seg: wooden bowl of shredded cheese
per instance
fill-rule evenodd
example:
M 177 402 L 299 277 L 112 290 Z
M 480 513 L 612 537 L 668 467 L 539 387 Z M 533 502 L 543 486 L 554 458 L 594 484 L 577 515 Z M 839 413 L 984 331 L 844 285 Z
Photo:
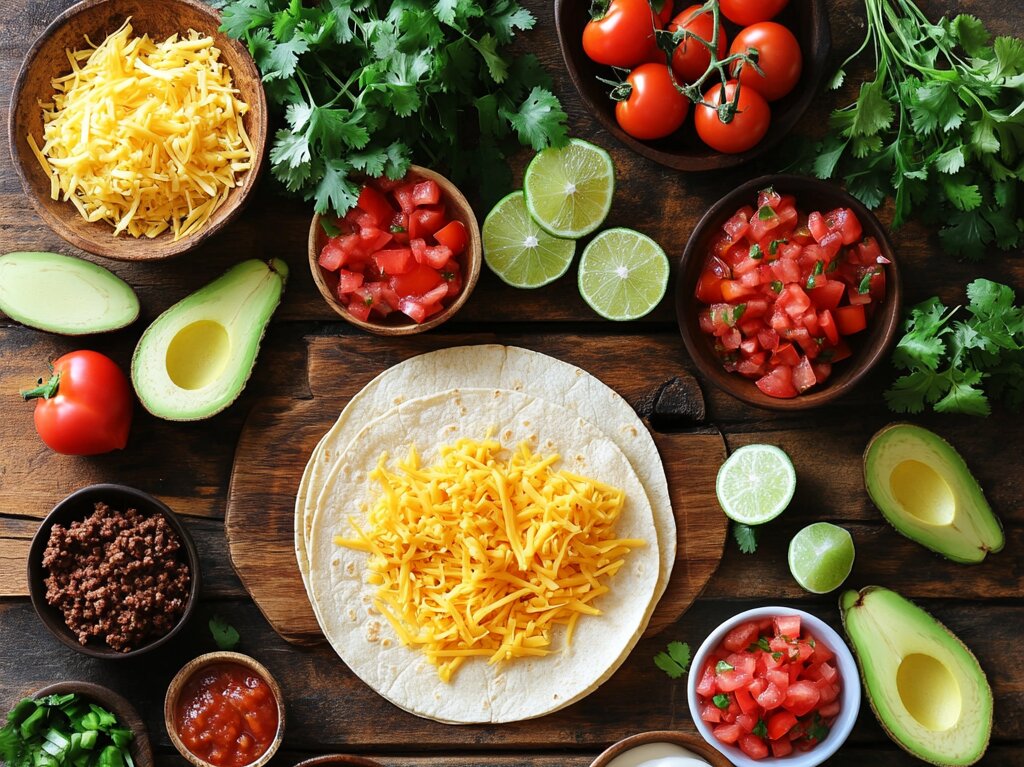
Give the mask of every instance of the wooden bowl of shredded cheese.
M 9 121 L 10 152 L 28 198 L 46 223 L 62 238 L 88 252 L 123 261 L 157 260 L 187 252 L 217 232 L 239 213 L 259 178 L 267 133 L 267 106 L 258 71 L 245 46 L 219 32 L 220 14 L 197 0 L 85 0 L 58 16 L 29 50 L 13 92 Z

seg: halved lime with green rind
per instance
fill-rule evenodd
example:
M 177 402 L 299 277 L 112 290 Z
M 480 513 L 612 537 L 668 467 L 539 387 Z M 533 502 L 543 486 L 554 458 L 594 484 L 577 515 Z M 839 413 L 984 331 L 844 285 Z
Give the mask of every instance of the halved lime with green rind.
M 716 492 L 720 505 L 727 516 L 734 521 L 749 525 L 759 525 L 774 519 L 786 509 L 792 499 L 796 485 L 796 475 L 791 461 L 786 453 L 776 446 L 763 444 L 754 444 L 740 447 L 722 464 L 717 475 Z
M 646 315 L 660 302 L 667 288 L 669 273 L 669 262 L 663 249 L 650 237 L 627 228 L 613 228 L 600 233 L 587 245 L 580 259 L 578 281 L 580 293 L 586 302 L 601 316 L 613 320 L 632 320 Z
M 537 154 L 527 168 L 523 182 L 527 208 L 534 219 L 546 231 L 555 237 L 578 239 L 596 230 L 608 215 L 614 193 L 614 167 L 610 155 L 603 148 L 579 139 L 571 139 L 567 145 L 558 149 L 548 148 Z
M 568 270 L 575 252 L 576 241 L 556 238 L 541 229 L 527 211 L 523 191 L 515 191 L 499 201 L 486 217 L 482 230 L 482 238 L 485 263 L 498 277 L 511 286 L 519 288 L 537 288 L 558 279 Z
M 791 573 L 799 585 L 808 592 L 819 594 L 831 592 L 841 586 L 851 572 L 855 557 L 855 549 L 852 537 L 846 529 L 830 523 L 820 522 L 803 527 L 792 539 L 788 551 L 788 562 Z

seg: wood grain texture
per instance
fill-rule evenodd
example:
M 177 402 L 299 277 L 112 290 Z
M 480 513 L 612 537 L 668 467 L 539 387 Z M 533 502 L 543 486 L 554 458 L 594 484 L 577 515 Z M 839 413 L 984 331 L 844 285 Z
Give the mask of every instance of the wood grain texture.
M 378 341 L 359 338 L 341 346 L 321 338 L 310 338 L 308 369 L 314 399 L 293 400 L 270 398 L 255 405 L 238 441 L 224 522 L 232 564 L 269 622 L 289 641 L 305 645 L 323 640 L 304 590 L 295 557 L 292 508 L 302 472 L 317 441 L 329 429 L 346 403 L 367 381 L 397 362 L 425 351 L 418 339 L 389 345 L 390 355 L 383 356 Z M 674 622 L 696 598 L 714 572 L 724 545 L 727 526 L 714 494 L 714 477 L 725 454 L 721 436 L 717 432 L 654 434 L 664 464 L 677 521 L 678 553 L 671 581 L 650 622 L 647 634 L 651 636 Z M 548 335 L 538 344 L 536 338 L 530 347 L 591 371 L 632 403 L 654 397 L 658 390 L 680 373 L 654 342 L 644 338 L 604 337 L 596 340 L 579 336 Z M 446 339 L 445 346 L 491 342 L 508 343 L 504 337 L 457 336 Z M 358 376 L 342 382 L 325 374 L 327 370 L 359 370 Z M 638 357 L 649 362 L 640 368 L 635 364 Z

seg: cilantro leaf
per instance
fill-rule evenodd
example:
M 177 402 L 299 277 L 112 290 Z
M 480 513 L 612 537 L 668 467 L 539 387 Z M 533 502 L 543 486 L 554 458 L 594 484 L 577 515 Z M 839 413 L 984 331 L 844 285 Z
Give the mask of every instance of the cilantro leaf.
M 757 548 L 757 537 L 755 528 L 738 522 L 733 522 L 732 527 L 733 531 L 733 535 L 741 552 L 747 554 L 754 553 Z
M 667 651 L 662 651 L 655 655 L 654 660 L 655 665 L 667 674 L 671 679 L 678 679 L 688 671 L 691 658 L 689 645 L 678 641 L 672 641 L 667 646 Z
M 238 631 L 218 615 L 214 615 L 209 622 L 209 629 L 213 638 L 219 649 L 225 651 L 234 649 L 238 645 L 240 638 Z
M 538 151 L 549 145 L 562 146 L 567 142 L 568 138 L 564 125 L 567 119 L 566 113 L 562 110 L 558 99 L 548 90 L 538 87 L 534 87 L 515 113 L 505 110 L 500 113 L 506 118 L 516 131 L 521 143 L 530 145 Z

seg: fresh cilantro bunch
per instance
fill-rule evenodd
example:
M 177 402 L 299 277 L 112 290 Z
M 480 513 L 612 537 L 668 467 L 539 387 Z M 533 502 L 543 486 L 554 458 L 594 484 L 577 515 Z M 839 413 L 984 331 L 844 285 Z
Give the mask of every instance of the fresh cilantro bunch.
M 844 64 L 844 68 L 866 50 L 874 51 L 876 70 L 874 79 L 862 85 L 856 102 L 831 113 L 830 134 L 819 147 L 812 171 L 821 178 L 843 177 L 848 189 L 869 207 L 876 207 L 888 196 L 895 198 L 894 226 L 899 226 L 915 211 L 937 228 L 944 249 L 960 257 L 977 260 L 994 248 L 1009 250 L 1024 242 L 1024 222 L 1019 204 L 1024 164 L 1024 41 L 1010 37 L 992 38 L 980 20 L 965 14 L 931 23 L 912 0 L 865 0 L 868 32 L 862 45 Z M 832 88 L 840 87 L 846 76 L 842 67 L 832 81 Z
M 1024 403 L 1024 309 L 1015 305 L 1015 293 L 1009 286 L 978 278 L 967 286 L 969 319 L 952 321 L 960 308 L 947 309 L 935 296 L 914 307 L 905 325 L 905 335 L 898 343 L 893 355 L 894 366 L 909 372 L 899 378 L 884 395 L 889 407 L 896 412 L 919 413 L 930 403 L 936 412 L 952 412 L 986 417 L 990 411 L 988 392 L 1016 410 Z
M 355 205 L 360 188 L 353 175 L 403 177 L 411 161 L 448 171 L 457 183 L 476 182 L 486 200 L 495 199 L 512 184 L 505 157 L 522 143 L 537 150 L 566 143 L 566 116 L 550 88 L 550 81 L 533 55 L 510 57 L 504 50 L 518 31 L 533 28 L 536 18 L 514 0 L 325 0 L 308 5 L 299 0 L 223 0 L 222 32 L 246 42 L 262 74 L 268 101 L 286 125 L 276 132 L 270 154 L 273 175 L 290 191 L 314 202 L 317 213 L 332 210 L 339 216 Z

